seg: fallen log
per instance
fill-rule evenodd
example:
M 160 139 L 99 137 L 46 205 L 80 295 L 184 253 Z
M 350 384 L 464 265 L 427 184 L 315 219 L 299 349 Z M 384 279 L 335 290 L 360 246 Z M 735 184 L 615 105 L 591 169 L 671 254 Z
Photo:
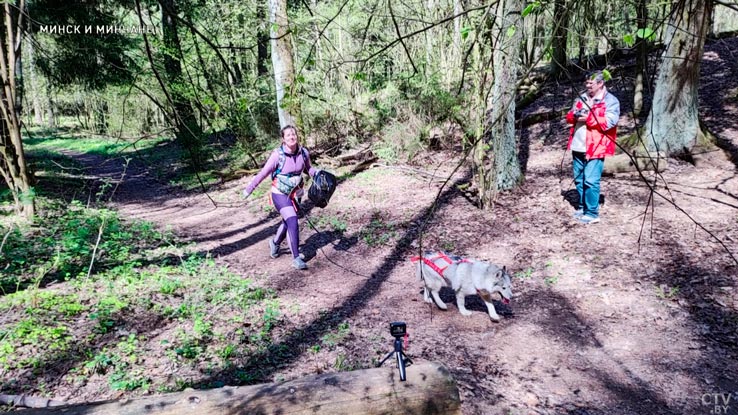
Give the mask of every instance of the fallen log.
M 14 407 L 35 408 L 42 408 L 59 406 L 64 405 L 64 402 L 45 398 L 26 395 L 8 395 L 0 394 L 0 404 Z
M 436 363 L 420 363 L 407 368 L 407 380 L 401 383 L 397 368 L 391 367 L 325 374 L 306 377 L 287 382 L 239 387 L 226 387 L 208 390 L 191 390 L 163 395 L 145 397 L 127 400 L 71 405 L 46 409 L 35 409 L 23 411 L 25 415 L 43 415 L 56 414 L 77 415 L 206 415 L 267 414 L 407 414 L 460 414 L 460 398 L 455 383 L 446 368 Z
M 662 172 L 667 168 L 668 164 L 667 158 L 662 155 L 651 153 L 645 154 L 636 152 L 631 156 L 624 153 L 614 155 L 614 156 L 605 158 L 603 170 L 603 174 L 609 174 L 625 172 L 646 171 L 653 171 Z

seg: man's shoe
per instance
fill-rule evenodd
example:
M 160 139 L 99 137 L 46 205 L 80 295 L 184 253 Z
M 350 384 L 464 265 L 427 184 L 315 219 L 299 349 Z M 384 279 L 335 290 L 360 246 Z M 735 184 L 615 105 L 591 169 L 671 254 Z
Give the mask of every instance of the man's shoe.
M 580 219 L 584 214 L 583 209 L 577 209 L 572 215 L 573 218 L 576 219 Z
M 300 270 L 304 270 L 308 268 L 306 263 L 299 257 L 297 257 L 293 259 L 293 261 L 292 266 L 297 269 Z
M 585 224 L 590 224 L 599 223 L 600 221 L 599 217 L 592 217 L 587 215 L 583 215 L 579 220 L 580 223 Z
M 271 258 L 277 258 L 280 254 L 280 246 L 277 244 L 271 239 L 269 240 L 270 254 Z

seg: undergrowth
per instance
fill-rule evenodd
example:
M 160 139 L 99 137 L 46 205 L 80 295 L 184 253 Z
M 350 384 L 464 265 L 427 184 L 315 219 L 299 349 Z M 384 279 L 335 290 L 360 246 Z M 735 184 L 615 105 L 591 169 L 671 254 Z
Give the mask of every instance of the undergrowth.
M 258 286 L 253 280 L 234 274 L 205 254 L 193 253 L 191 248 L 176 241 L 171 233 L 158 230 L 149 222 L 123 220 L 114 210 L 88 207 L 77 201 L 66 204 L 42 199 L 42 213 L 32 226 L 0 225 L 0 289 L 0 392 L 5 393 L 27 393 L 43 395 L 60 386 L 80 387 L 103 377 L 106 381 L 101 390 L 144 391 L 152 389 L 159 391 L 179 390 L 200 379 L 230 368 L 272 344 L 272 331 L 282 322 L 279 302 L 273 291 Z M 65 370 L 60 376 L 56 371 L 61 367 Z M 258 376 L 245 376 L 256 381 Z

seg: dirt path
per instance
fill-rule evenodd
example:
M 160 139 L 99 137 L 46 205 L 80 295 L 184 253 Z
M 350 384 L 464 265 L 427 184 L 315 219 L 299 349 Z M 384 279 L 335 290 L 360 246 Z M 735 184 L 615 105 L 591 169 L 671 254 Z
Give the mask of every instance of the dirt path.
M 450 310 L 443 312 L 422 302 L 421 287 L 407 258 L 418 249 L 418 228 L 438 191 L 438 183 L 398 168 L 375 168 L 344 181 L 326 210 L 312 209 L 308 216 L 326 230 L 318 234 L 301 221 L 301 237 L 310 270 L 293 271 L 287 258 L 269 259 L 267 241 L 279 223 L 262 198 L 242 203 L 238 196 L 248 179 L 231 182 L 208 194 L 222 206 L 216 208 L 204 194 L 170 194 L 167 187 L 145 178 L 143 165 L 129 165 L 129 175 L 116 190 L 115 205 L 123 214 L 171 227 L 180 237 L 196 242 L 198 251 L 209 252 L 240 275 L 254 277 L 277 290 L 284 314 L 277 344 L 252 360 L 277 362 L 265 371 L 274 380 L 355 367 L 369 367 L 391 349 L 388 322 L 405 320 L 412 337 L 408 354 L 415 360 L 435 360 L 449 367 L 460 387 L 464 414 L 708 414 L 715 410 L 714 394 L 734 394 L 726 413 L 738 413 L 738 336 L 738 267 L 718 243 L 682 212 L 686 213 L 738 255 L 738 181 L 735 164 L 715 156 L 713 163 L 697 166 L 674 161 L 659 180 L 659 191 L 680 208 L 657 196 L 653 211 L 645 212 L 650 192 L 634 174 L 621 174 L 603 179 L 607 200 L 600 225 L 580 226 L 570 218 L 571 210 L 558 193 L 568 187 L 568 166 L 559 174 L 565 129 L 557 122 L 525 132 L 530 142 L 525 185 L 501 196 L 494 214 L 481 213 L 456 189 L 443 191 L 439 208 L 422 240 L 424 248 L 446 250 L 507 266 L 514 274 L 514 299 L 509 308 L 497 303 L 503 321 L 492 324 L 478 298 L 466 298 L 472 317 L 460 316 L 449 292 L 444 295 Z M 738 147 L 738 131 L 714 113 L 736 114 L 735 91 L 722 85 L 719 94 L 706 94 L 704 117 L 728 147 Z M 314 349 L 319 340 L 345 322 L 351 331 L 334 349 Z M 726 56 L 708 49 L 705 55 L 715 60 L 705 68 L 713 76 L 734 71 Z M 416 160 L 416 168 L 435 172 L 439 157 Z M 97 168 L 91 173 L 116 179 L 121 174 L 116 168 Z M 279 355 L 284 346 L 292 353 Z

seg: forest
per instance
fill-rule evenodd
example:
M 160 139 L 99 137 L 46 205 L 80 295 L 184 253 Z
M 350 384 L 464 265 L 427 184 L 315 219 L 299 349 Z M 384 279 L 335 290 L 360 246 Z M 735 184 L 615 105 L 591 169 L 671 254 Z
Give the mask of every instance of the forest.
M 407 321 L 412 360 L 442 363 L 457 383 L 462 414 L 573 414 L 738 413 L 738 177 L 738 78 L 738 3 L 730 0 L 614 0 L 411 0 L 404 2 L 369 0 L 269 0 L 265 2 L 178 0 L 6 0 L 0 22 L 0 320 L 0 411 L 162 395 L 174 392 L 289 381 L 314 374 L 350 372 L 375 367 L 393 344 L 386 328 L 391 321 Z M 579 224 L 566 196 L 574 190 L 567 115 L 596 70 L 620 105 L 615 154 L 604 159 L 600 223 Z M 292 125 L 315 167 L 334 173 L 339 184 L 328 206 L 321 209 L 306 199 L 299 204 L 299 247 L 308 269 L 292 269 L 285 245 L 275 253 L 270 243 L 282 220 L 272 204 L 268 179 L 244 198 L 244 190 L 282 141 L 280 130 Z M 423 288 L 410 257 L 437 250 L 504 266 L 512 278 L 513 302 L 493 301 L 502 320 L 492 322 L 480 297 L 465 297 L 471 316 L 462 316 L 452 289 L 440 293 L 450 310 L 422 302 Z

